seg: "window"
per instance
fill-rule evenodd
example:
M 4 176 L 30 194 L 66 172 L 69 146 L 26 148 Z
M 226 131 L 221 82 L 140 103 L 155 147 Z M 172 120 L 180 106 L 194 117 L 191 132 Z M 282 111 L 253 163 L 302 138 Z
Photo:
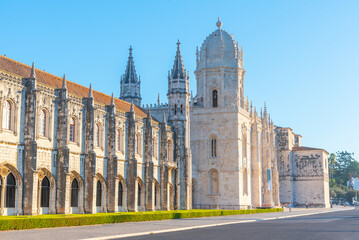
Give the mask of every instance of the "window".
M 95 124 L 94 127 L 94 141 L 95 147 L 99 147 L 100 145 L 100 129 L 98 124 Z
M 69 139 L 71 142 L 75 142 L 75 132 L 76 128 L 75 124 L 75 120 L 74 118 L 70 118 L 69 134 Z
M 118 191 L 118 206 L 123 206 L 123 187 L 121 181 L 119 182 Z
M 218 94 L 217 90 L 213 90 L 212 95 L 212 101 L 213 107 L 218 107 Z
M 14 175 L 11 173 L 7 176 L 6 181 L 6 195 L 5 207 L 8 208 L 14 208 L 15 206 L 15 194 L 16 184 Z
M 154 205 L 157 206 L 158 206 L 158 201 L 157 197 L 158 191 L 157 183 L 156 181 L 154 188 Z
M 12 111 L 11 107 L 12 107 L 10 102 L 9 101 L 5 101 L 4 107 L 3 110 L 3 117 L 2 121 L 3 121 L 2 125 L 3 129 L 7 129 L 10 130 L 11 128 L 11 109 Z
M 217 140 L 216 138 L 212 138 L 211 141 L 211 157 L 215 157 L 213 158 L 217 157 Z
M 122 137 L 121 134 L 121 129 L 118 129 L 117 134 L 117 150 L 120 151 L 122 150 L 121 145 L 122 144 L 121 137 Z
M 97 184 L 96 199 L 96 205 L 97 207 L 101 207 L 102 203 L 102 186 L 100 181 L 98 179 Z
M 138 183 L 138 206 L 141 206 L 141 195 L 142 191 L 140 183 Z
M 181 104 L 181 114 L 183 114 L 183 104 Z
M 45 176 L 42 181 L 41 184 L 41 207 L 49 207 L 50 193 L 50 184 L 49 179 Z
M 39 135 L 42 136 L 46 136 L 46 114 L 45 110 L 41 110 L 39 116 Z
M 77 179 L 75 179 L 77 178 L 73 179 L 71 186 L 71 207 L 78 207 L 79 188 Z

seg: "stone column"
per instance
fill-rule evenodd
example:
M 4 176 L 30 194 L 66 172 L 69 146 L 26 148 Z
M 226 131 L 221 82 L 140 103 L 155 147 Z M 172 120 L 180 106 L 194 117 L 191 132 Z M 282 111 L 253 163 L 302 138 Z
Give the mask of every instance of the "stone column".
M 260 147 L 258 139 L 259 134 L 258 131 L 258 125 L 256 116 L 256 112 L 254 116 L 254 121 L 251 127 L 251 179 L 252 177 L 251 182 L 252 204 L 255 208 L 261 206 L 261 185 L 262 180 L 261 177 L 262 173 L 261 168 L 260 155 L 258 151 Z
M 112 98 L 111 105 L 107 106 L 107 119 L 108 123 L 107 138 L 107 176 L 107 194 L 108 198 L 107 211 L 110 212 L 117 212 L 117 202 L 116 189 L 117 183 L 116 185 L 117 177 L 117 167 L 116 144 L 116 127 L 115 108 L 113 100 L 113 95 Z
M 128 134 L 127 149 L 128 157 L 127 162 L 128 160 L 127 171 L 127 203 L 128 211 L 137 211 L 137 203 L 136 199 L 137 191 L 137 161 L 135 157 L 135 115 L 132 103 L 131 110 L 127 115 L 127 128 Z
M 160 124 L 160 202 L 161 210 L 168 210 L 168 199 L 167 195 L 168 191 L 168 174 L 167 153 L 167 128 L 166 130 L 167 125 L 165 121 L 161 123 Z
M 1 191 L 1 196 L 0 203 L 1 201 L 0 210 L 0 215 L 2 216 L 4 215 L 5 201 L 5 192 L 6 180 L 5 182 L 6 178 L 4 177 L 2 177 L 0 176 L 2 179 L 2 183 L 0 191 Z
M 35 130 L 36 130 L 36 83 L 35 70 L 33 65 L 31 77 L 24 79 L 26 90 L 23 91 L 25 99 L 25 128 L 24 145 L 23 168 L 24 189 L 23 202 L 23 209 L 25 215 L 29 215 L 36 214 L 37 205 L 36 202 L 36 197 L 35 195 L 37 191 L 34 188 L 34 174 L 36 170 L 37 166 L 37 146 Z
M 56 212 L 64 215 L 67 211 L 66 206 L 66 200 L 69 193 L 66 189 L 66 176 L 69 172 L 69 149 L 67 146 L 67 141 L 68 119 L 68 104 L 66 84 L 64 84 L 62 88 L 57 90 L 57 96 L 58 94 L 57 103 L 57 144 L 56 167 L 56 182 L 57 180 L 56 189 Z M 64 82 L 66 83 L 66 80 L 64 76 Z
M 84 100 L 86 113 L 85 114 L 84 124 L 85 126 L 85 142 L 84 140 L 85 148 L 84 171 L 84 213 L 94 213 L 95 207 L 95 200 L 94 187 L 97 187 L 94 184 L 94 178 L 96 171 L 96 154 L 93 149 L 94 149 L 94 98 L 93 100 L 91 85 L 90 90 L 89 97 Z
M 153 146 L 152 139 L 152 119 L 149 110 L 147 118 L 145 120 L 145 182 L 144 180 L 145 188 L 145 207 L 146 211 L 150 211 L 154 210 L 153 205 L 154 199 L 153 190 L 153 172 L 152 151 Z

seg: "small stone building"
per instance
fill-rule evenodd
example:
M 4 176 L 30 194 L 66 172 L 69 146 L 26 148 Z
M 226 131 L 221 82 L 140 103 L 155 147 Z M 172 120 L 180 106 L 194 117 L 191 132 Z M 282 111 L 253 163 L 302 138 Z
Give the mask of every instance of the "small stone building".
M 301 146 L 301 136 L 294 133 L 291 128 L 276 127 L 276 145 L 278 153 L 279 188 L 281 204 L 286 205 L 291 204 L 298 207 L 303 207 L 307 205 L 311 207 L 330 207 L 329 185 L 328 164 L 328 152 L 322 149 L 305 147 Z

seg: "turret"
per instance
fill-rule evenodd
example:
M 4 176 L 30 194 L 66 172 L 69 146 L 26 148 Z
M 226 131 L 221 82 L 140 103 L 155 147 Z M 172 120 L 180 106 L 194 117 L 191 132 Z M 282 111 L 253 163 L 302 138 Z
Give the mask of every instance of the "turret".
M 121 78 L 121 82 L 120 99 L 130 102 L 133 102 L 135 105 L 140 106 L 141 104 L 141 99 L 140 86 L 141 84 L 140 77 L 137 76 L 136 72 L 133 58 L 132 53 L 132 48 L 130 45 L 129 51 L 129 55 L 127 65 L 125 72 L 125 73 Z

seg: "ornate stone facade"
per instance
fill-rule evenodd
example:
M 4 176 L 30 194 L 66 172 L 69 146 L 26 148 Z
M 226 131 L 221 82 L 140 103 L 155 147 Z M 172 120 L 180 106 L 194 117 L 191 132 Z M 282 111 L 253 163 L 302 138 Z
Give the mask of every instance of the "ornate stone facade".
M 286 128 L 276 127 L 276 145 L 278 153 L 278 163 L 280 190 L 280 199 L 282 204 L 291 204 L 294 206 L 302 207 L 307 205 L 311 207 L 330 207 L 328 164 L 328 154 L 325 150 L 301 146 L 301 136 L 293 133 L 292 128 Z
M 244 96 L 244 84 L 243 50 L 230 34 L 222 29 L 222 23 L 219 19 L 215 31 L 206 38 L 196 56 L 196 71 L 197 93 L 194 97 L 189 91 L 189 73 L 184 69 L 179 40 L 172 70 L 168 74 L 168 103 L 151 105 L 141 108 L 140 80 L 136 73 L 131 48 L 125 73 L 121 79 L 120 99 L 93 90 L 91 86 L 87 88 L 48 73 L 15 61 L 0 55 L 0 215 L 60 213 L 82 213 L 167 210 L 176 209 L 208 208 L 234 209 L 278 206 L 282 203 L 290 203 L 300 206 L 308 202 L 313 206 L 327 207 L 329 202 L 328 169 L 325 150 L 304 148 L 300 146 L 300 136 L 292 133 L 290 129 L 275 127 L 265 107 L 258 115 L 256 108 Z
M 154 119 L 150 113 L 135 105 L 85 87 L 45 72 L 0 55 L 0 190 L 0 215 L 59 213 L 82 213 L 167 210 L 191 207 L 188 201 L 188 185 L 182 188 L 180 184 L 185 181 L 181 177 L 188 169 L 188 160 L 180 161 L 172 144 L 183 139 L 175 140 L 180 133 L 166 123 Z

